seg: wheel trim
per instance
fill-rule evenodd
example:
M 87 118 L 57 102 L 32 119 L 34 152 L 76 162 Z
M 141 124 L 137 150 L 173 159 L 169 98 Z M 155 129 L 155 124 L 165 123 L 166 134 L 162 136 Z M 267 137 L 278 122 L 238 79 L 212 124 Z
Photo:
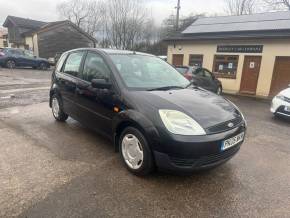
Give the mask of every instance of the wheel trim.
M 40 64 L 40 69 L 45 70 L 46 69 L 46 65 L 43 63 Z
M 57 99 L 55 98 L 53 98 L 52 101 L 52 110 L 53 114 L 57 119 L 59 116 L 59 112 L 60 108 L 59 107 L 59 103 Z
M 128 167 L 135 170 L 139 169 L 142 165 L 143 163 L 144 155 L 141 144 L 137 137 L 132 134 L 128 134 L 124 136 L 122 142 L 122 154 L 125 161 Z
M 8 61 L 7 64 L 8 68 L 12 69 L 13 68 L 15 67 L 15 63 L 12 61 Z

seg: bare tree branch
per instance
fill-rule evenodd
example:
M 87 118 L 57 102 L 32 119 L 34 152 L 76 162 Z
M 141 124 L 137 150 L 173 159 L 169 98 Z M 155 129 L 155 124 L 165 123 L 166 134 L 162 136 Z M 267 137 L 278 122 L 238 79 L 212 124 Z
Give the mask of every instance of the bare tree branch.
M 251 14 L 255 12 L 256 8 L 256 0 L 225 0 L 226 7 L 225 10 L 229 15 L 240 15 Z
M 269 6 L 271 10 L 281 10 L 286 9 L 290 11 L 290 0 L 264 0 L 265 3 Z

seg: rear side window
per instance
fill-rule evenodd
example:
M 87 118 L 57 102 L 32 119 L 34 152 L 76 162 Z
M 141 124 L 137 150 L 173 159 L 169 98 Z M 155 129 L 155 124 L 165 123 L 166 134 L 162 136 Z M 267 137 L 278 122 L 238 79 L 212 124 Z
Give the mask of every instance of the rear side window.
M 62 68 L 64 62 L 67 56 L 67 54 L 63 54 L 65 55 L 62 55 L 57 64 L 56 69 L 57 72 L 60 72 Z
M 176 67 L 177 71 L 178 71 L 182 74 L 184 75 L 188 70 L 188 68 L 180 67 Z
M 84 54 L 84 52 L 76 52 L 74 53 L 69 54 L 64 67 L 63 72 L 70 75 L 81 78 L 81 71 L 80 73 L 82 59 Z
M 24 54 L 25 53 L 21 50 L 17 49 L 10 49 L 12 50 L 8 50 L 11 55 L 18 56 L 23 56 Z

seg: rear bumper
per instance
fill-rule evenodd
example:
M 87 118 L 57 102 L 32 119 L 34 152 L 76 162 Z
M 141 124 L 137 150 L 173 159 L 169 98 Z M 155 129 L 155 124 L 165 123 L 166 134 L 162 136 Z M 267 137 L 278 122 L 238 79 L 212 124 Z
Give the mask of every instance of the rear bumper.
M 168 148 L 161 151 L 154 150 L 154 154 L 155 162 L 157 166 L 160 170 L 186 173 L 213 168 L 224 163 L 232 158 L 239 150 L 243 142 L 243 141 L 230 148 L 226 150 L 222 151 L 221 147 L 224 140 L 231 138 L 243 132 L 246 132 L 246 128 L 244 123 L 236 128 L 229 131 L 217 134 L 203 136 L 199 141 L 193 141 L 188 138 L 179 137 L 171 142 L 166 142 L 169 144 L 161 146 L 164 148 Z

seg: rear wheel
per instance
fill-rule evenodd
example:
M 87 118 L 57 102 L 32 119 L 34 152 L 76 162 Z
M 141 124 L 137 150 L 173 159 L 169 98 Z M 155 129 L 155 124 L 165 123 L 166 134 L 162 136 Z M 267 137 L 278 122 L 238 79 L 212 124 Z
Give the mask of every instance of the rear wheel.
M 222 87 L 220 85 L 217 90 L 217 95 L 221 95 L 222 93 Z
M 16 65 L 15 61 L 11 60 L 8 60 L 6 63 L 6 67 L 10 69 L 14 69 L 16 66 Z
M 54 117 L 57 121 L 63 122 L 67 120 L 68 116 L 68 115 L 64 113 L 61 100 L 60 99 L 58 95 L 54 94 L 52 97 L 51 102 L 52 113 Z
M 39 69 L 42 70 L 47 70 L 48 69 L 47 64 L 42 62 L 41 64 L 40 62 Z
M 141 176 L 147 175 L 153 171 L 154 167 L 153 159 L 151 150 L 145 137 L 139 130 L 133 127 L 127 127 L 122 133 L 119 140 L 119 144 L 121 157 L 129 171 L 136 175 Z

